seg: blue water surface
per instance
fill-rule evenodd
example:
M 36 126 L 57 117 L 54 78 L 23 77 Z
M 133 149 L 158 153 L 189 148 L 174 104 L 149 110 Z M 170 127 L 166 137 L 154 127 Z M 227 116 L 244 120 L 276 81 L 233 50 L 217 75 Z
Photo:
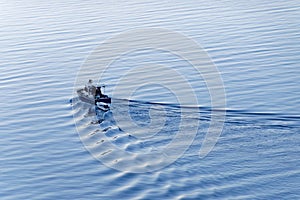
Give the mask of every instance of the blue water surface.
M 232 1 L 119 1 L 55 1 L 2 1 L 0 8 L 0 90 L 1 94 L 0 109 L 0 199 L 200 199 L 300 199 L 300 114 L 300 66 L 300 5 L 299 1 Z M 97 160 L 88 152 L 78 134 L 75 124 L 76 120 L 89 120 L 86 107 L 79 105 L 78 118 L 73 118 L 74 111 L 69 99 L 74 99 L 73 88 L 78 71 L 88 56 L 102 41 L 123 31 L 146 27 L 151 28 L 157 27 L 176 31 L 198 42 L 207 52 L 220 71 L 226 92 L 227 114 L 223 131 L 214 149 L 204 158 L 199 158 L 198 152 L 208 127 L 210 116 L 209 95 L 202 99 L 200 110 L 192 111 L 201 114 L 199 130 L 195 139 L 190 147 L 180 158 L 170 165 L 157 171 L 145 173 L 131 173 L 110 168 Z M 97 134 L 104 134 L 122 149 L 138 154 L 153 147 L 160 148 L 168 142 L 178 119 L 176 108 L 167 105 L 166 112 L 169 117 L 166 122 L 174 125 L 166 132 L 162 132 L 155 138 L 141 143 L 120 130 L 115 125 L 84 124 L 83 133 L 90 135 L 94 130 L 111 128 Z M 138 65 L 149 62 L 160 62 L 156 57 L 152 57 L 145 51 L 131 57 L 122 58 L 114 65 L 116 73 L 124 66 Z M 144 115 L 144 103 L 131 108 L 135 115 L 131 118 L 141 125 L 148 123 L 149 117 Z M 169 93 L 164 90 L 145 88 L 145 92 L 151 91 L 158 97 L 167 97 Z M 162 60 L 180 69 L 183 63 L 169 57 Z M 200 81 L 197 89 L 205 88 L 205 83 Z M 107 81 L 112 80 L 116 75 L 106 76 Z M 137 91 L 137 95 L 144 95 Z

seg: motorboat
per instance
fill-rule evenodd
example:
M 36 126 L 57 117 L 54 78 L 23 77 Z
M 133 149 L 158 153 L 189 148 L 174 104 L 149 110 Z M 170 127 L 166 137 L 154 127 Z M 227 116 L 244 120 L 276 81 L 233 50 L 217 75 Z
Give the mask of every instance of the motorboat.
M 88 87 L 86 86 L 83 88 L 77 90 L 77 93 L 80 100 L 86 103 L 88 103 L 96 106 L 96 108 L 98 108 L 102 110 L 103 111 L 107 111 L 110 109 L 111 99 L 111 98 L 106 95 L 102 93 L 101 88 L 106 86 L 103 85 L 101 86 L 92 86 Z

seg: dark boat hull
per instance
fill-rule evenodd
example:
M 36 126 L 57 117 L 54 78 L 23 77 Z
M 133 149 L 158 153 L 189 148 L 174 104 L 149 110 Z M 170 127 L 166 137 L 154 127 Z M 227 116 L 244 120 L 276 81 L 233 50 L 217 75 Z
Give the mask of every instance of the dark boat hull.
M 108 98 L 97 98 L 95 99 L 95 103 L 100 102 L 106 103 L 109 104 L 111 103 L 111 98 L 107 97 Z

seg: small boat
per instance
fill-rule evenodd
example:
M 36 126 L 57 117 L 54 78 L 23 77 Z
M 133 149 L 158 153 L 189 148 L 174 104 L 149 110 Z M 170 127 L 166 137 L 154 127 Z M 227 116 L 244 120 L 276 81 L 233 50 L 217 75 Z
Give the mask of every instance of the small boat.
M 100 86 L 94 87 L 96 86 L 91 86 L 90 88 L 84 87 L 86 88 L 78 89 L 77 92 L 78 96 L 80 100 L 86 103 L 92 104 L 96 106 L 96 108 L 98 108 L 104 111 L 108 111 L 111 103 L 111 98 L 106 95 L 102 94 L 101 89 L 101 87 L 106 87 L 104 86 Z

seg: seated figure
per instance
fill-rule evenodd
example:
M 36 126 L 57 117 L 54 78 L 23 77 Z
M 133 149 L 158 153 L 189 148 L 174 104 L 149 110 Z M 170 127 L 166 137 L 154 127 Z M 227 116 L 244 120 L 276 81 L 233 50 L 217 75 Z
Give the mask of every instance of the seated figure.
M 89 92 L 88 93 L 88 95 L 93 95 L 94 94 L 93 89 L 96 87 L 93 85 L 93 81 L 90 79 L 86 85 L 85 87 L 85 91 Z

